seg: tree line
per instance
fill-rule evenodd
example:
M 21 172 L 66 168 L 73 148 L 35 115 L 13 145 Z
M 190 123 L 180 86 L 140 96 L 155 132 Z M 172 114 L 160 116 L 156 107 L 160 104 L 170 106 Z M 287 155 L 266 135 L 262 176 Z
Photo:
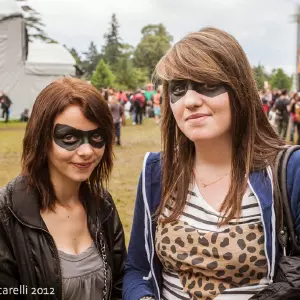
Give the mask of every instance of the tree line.
M 264 83 L 267 82 L 270 84 L 271 88 L 276 88 L 281 90 L 285 89 L 289 90 L 292 88 L 293 78 L 293 77 L 288 75 L 284 72 L 282 68 L 274 69 L 270 73 L 266 72 L 266 71 L 263 65 L 259 64 L 258 65 L 253 67 L 254 76 L 256 81 L 257 87 L 260 91 L 264 89 Z
M 173 38 L 163 24 L 150 24 L 142 28 L 141 33 L 141 39 L 136 47 L 125 43 L 119 33 L 120 26 L 115 13 L 113 14 L 110 21 L 108 31 L 103 35 L 104 43 L 100 51 L 92 40 L 86 52 L 80 53 L 74 48 L 69 48 L 65 46 L 70 52 L 76 61 L 76 67 L 83 79 L 90 80 L 92 84 L 98 88 L 114 87 L 121 90 L 133 90 L 144 85 L 151 80 L 151 75 L 154 70 L 155 66 L 159 60 L 171 46 Z M 259 64 L 253 67 L 254 76 L 259 90 L 263 90 L 266 80 L 272 88 L 291 90 L 293 78 L 285 73 L 282 68 L 273 69 L 271 73 L 267 73 L 263 65 Z M 55 43 L 56 41 L 48 36 L 44 30 L 45 26 L 39 13 L 27 4 L 26 0 L 15 0 L 21 3 L 21 7 L 24 13 L 25 21 L 28 32 L 29 40 L 40 39 L 49 43 Z
M 123 42 L 123 40 L 120 36 L 119 31 L 120 26 L 117 19 L 116 14 L 112 14 L 108 30 L 104 35 L 104 44 L 99 52 L 93 40 L 90 44 L 88 50 L 81 55 L 73 48 L 69 49 L 75 59 L 78 66 L 84 73 L 84 78 L 91 81 L 97 88 L 110 87 L 112 86 L 118 89 L 125 90 L 131 90 L 144 85 L 149 81 L 156 64 L 164 54 L 171 46 L 173 38 L 167 31 L 163 24 L 150 24 L 142 28 L 141 33 L 141 39 L 136 47 Z

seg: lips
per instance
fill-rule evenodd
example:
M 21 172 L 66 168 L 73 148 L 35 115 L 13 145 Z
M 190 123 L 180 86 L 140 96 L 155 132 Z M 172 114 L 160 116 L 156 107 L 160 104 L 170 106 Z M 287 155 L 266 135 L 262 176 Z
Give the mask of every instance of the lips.
M 92 162 L 90 163 L 73 163 L 74 166 L 80 169 L 85 169 L 89 168 L 92 164 Z
M 189 115 L 186 119 L 186 121 L 196 119 L 205 117 L 209 116 L 209 114 L 197 113 Z

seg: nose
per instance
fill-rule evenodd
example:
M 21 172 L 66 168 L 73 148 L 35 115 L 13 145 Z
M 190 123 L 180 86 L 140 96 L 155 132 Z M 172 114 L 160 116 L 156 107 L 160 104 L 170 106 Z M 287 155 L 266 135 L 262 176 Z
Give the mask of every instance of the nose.
M 83 144 L 77 149 L 77 154 L 82 157 L 88 158 L 92 156 L 94 152 L 93 153 L 93 149 L 91 145 L 87 143 Z
M 185 105 L 187 109 L 192 109 L 196 107 L 202 106 L 203 102 L 202 95 L 193 90 L 188 90 L 185 96 L 184 97 Z

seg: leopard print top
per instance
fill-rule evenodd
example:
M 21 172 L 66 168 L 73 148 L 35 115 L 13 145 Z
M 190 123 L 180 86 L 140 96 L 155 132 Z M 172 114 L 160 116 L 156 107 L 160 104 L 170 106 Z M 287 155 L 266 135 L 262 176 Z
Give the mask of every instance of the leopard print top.
M 184 291 L 188 294 L 191 299 L 202 299 L 211 300 L 228 289 L 251 285 L 259 285 L 262 279 L 266 277 L 268 269 L 264 248 L 264 238 L 263 227 L 261 222 L 241 224 L 227 227 L 225 230 L 217 232 L 199 229 L 181 220 L 165 224 L 161 222 L 162 215 L 158 221 L 155 244 L 157 254 L 163 265 L 165 272 L 177 272 Z

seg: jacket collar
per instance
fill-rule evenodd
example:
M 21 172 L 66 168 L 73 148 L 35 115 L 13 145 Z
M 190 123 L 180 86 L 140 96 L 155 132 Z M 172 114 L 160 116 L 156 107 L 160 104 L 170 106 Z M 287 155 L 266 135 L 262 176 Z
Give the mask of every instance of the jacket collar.
M 27 178 L 23 176 L 18 176 L 13 183 L 11 201 L 12 199 L 11 208 L 13 212 L 19 220 L 27 225 L 39 228 L 44 229 L 43 223 L 40 212 L 40 196 L 37 190 L 29 186 Z M 92 197 L 88 188 L 86 188 L 84 192 L 85 198 L 84 206 L 87 212 L 88 218 L 88 223 L 96 224 L 99 218 L 102 223 L 105 222 L 111 213 L 113 208 L 107 196 L 102 200 L 100 205 L 97 205 Z
M 28 183 L 27 178 L 23 176 L 18 176 L 15 180 L 12 191 L 11 201 L 12 199 L 11 208 L 13 212 L 20 221 L 28 225 L 41 228 L 42 226 L 42 219 L 40 213 L 40 206 L 39 195 L 37 191 L 29 186 Z
M 269 176 L 267 170 L 260 170 L 262 171 L 257 171 L 249 173 L 249 180 L 252 187 L 256 195 L 259 195 L 258 199 L 257 199 L 260 203 L 262 210 L 263 210 L 272 206 L 273 202 L 273 191 L 272 180 Z

